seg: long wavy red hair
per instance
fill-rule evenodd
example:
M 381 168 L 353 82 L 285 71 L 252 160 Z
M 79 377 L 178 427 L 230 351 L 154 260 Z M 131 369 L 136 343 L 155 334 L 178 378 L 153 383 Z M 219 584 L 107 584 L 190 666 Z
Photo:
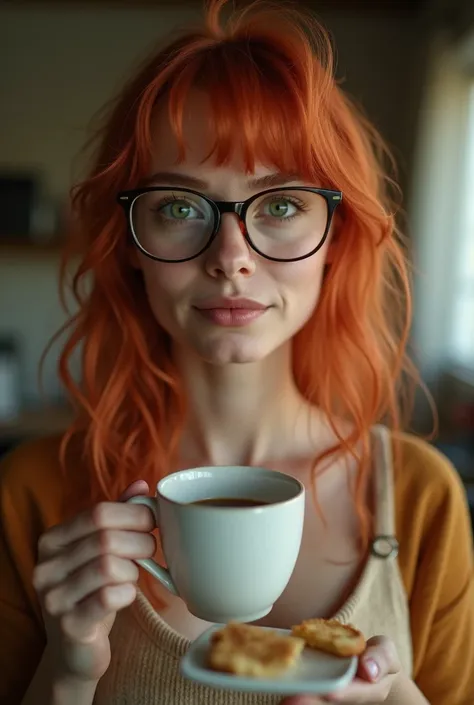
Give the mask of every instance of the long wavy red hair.
M 152 485 L 174 467 L 186 410 L 186 399 L 165 332 L 151 314 L 141 276 L 130 264 L 128 228 L 115 196 L 119 191 L 137 186 L 149 171 L 152 136 L 152 116 L 157 100 L 167 100 L 173 128 L 185 157 L 182 123 L 183 107 L 191 88 L 198 86 L 210 94 L 216 139 L 210 159 L 224 164 L 237 146 L 242 150 L 247 169 L 252 172 L 256 160 L 301 175 L 310 182 L 342 190 L 344 194 L 332 258 L 315 313 L 294 339 L 294 374 L 302 395 L 328 415 L 339 441 L 314 463 L 315 474 L 327 458 L 342 451 L 352 453 L 360 463 L 354 494 L 364 540 L 369 538 L 370 524 L 364 497 L 370 466 L 369 431 L 374 424 L 383 421 L 396 430 L 401 426 L 400 398 L 404 373 L 411 370 L 405 351 L 412 313 L 406 254 L 395 224 L 394 184 L 386 168 L 393 166 L 381 137 L 339 87 L 334 77 L 334 62 L 329 35 L 311 15 L 294 7 L 258 2 L 235 13 L 222 25 L 220 13 L 227 0 L 210 0 L 203 25 L 181 35 L 148 59 L 109 108 L 103 126 L 95 136 L 95 160 L 90 175 L 72 191 L 73 220 L 80 236 L 80 262 L 70 284 L 79 307 L 66 326 L 68 337 L 59 361 L 60 376 L 77 409 L 77 419 L 62 439 L 63 464 L 78 438 L 88 481 L 87 502 L 116 498 L 138 476 Z M 69 362 L 77 349 L 81 350 L 81 382 L 74 381 Z M 336 422 L 339 418 L 350 420 L 351 433 L 341 436 Z M 70 266 L 70 252 L 63 264 L 63 286 Z

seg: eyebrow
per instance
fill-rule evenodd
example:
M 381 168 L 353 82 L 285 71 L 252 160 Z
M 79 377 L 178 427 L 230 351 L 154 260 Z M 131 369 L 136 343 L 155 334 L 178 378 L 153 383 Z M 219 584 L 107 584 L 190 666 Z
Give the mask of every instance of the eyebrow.
M 205 190 L 209 189 L 209 183 L 198 178 L 185 174 L 174 172 L 158 172 L 153 174 L 144 181 L 144 185 L 149 186 L 155 183 L 162 183 L 168 186 L 180 186 L 200 190 Z M 301 176 L 295 173 L 282 173 L 278 172 L 276 173 L 249 179 L 247 183 L 249 189 L 263 189 L 281 186 L 297 181 L 301 181 Z

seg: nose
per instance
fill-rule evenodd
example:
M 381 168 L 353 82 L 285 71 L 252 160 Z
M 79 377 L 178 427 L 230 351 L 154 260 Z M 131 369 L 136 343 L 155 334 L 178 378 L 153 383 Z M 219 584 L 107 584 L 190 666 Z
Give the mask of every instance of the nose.
M 256 267 L 254 254 L 243 235 L 243 226 L 237 214 L 222 214 L 220 229 L 206 255 L 206 270 L 208 274 L 215 278 L 223 277 L 227 279 L 233 279 L 239 275 L 245 277 L 252 276 Z

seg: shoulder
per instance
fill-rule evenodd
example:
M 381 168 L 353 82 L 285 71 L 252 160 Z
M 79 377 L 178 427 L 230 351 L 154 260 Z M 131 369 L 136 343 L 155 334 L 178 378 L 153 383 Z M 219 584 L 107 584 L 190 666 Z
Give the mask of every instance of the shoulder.
M 432 512 L 440 505 L 465 503 L 465 493 L 461 477 L 449 459 L 431 444 L 414 435 L 403 433 L 392 434 L 394 461 L 394 475 L 396 496 L 410 502 L 415 500 L 429 503 Z
M 436 553 L 442 553 L 445 559 L 449 552 L 461 553 L 464 560 L 472 550 L 472 534 L 466 492 L 459 474 L 451 462 L 435 447 L 415 436 L 401 433 L 392 435 L 394 458 L 394 479 L 396 522 L 396 527 L 400 545 L 400 563 L 407 587 L 413 584 L 421 556 L 428 554 L 434 559 Z M 469 565 L 468 558 L 465 565 Z
M 52 436 L 32 440 L 21 444 L 1 459 L 0 466 L 0 487 L 12 489 L 20 488 L 33 490 L 36 486 L 44 486 L 59 480 L 61 474 L 60 463 L 60 450 L 61 436 Z
M 61 470 L 60 457 L 61 436 L 52 436 L 25 442 L 6 455 L 0 462 L 0 503 L 4 516 L 14 512 L 20 515 L 30 512 L 39 517 L 47 524 L 49 514 L 52 522 L 60 518 L 64 497 L 65 481 Z

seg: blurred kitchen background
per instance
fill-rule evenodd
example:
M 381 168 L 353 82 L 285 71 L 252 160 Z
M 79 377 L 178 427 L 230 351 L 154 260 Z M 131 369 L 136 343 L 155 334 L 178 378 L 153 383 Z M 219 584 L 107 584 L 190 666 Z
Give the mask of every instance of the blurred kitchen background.
M 27 437 L 61 430 L 70 418 L 55 370 L 58 346 L 54 345 L 44 367 L 44 392 L 38 386 L 38 361 L 48 341 L 65 319 L 56 291 L 60 248 L 66 231 L 68 190 L 83 168 L 79 154 L 92 118 L 146 52 L 175 28 L 198 15 L 202 4 L 193 0 L 126 0 L 40 1 L 4 0 L 0 5 L 0 453 Z M 399 166 L 415 267 L 415 316 L 412 347 L 423 376 L 439 405 L 440 427 L 436 442 L 453 459 L 472 493 L 474 477 L 474 0 L 307 0 L 332 33 L 338 52 L 338 75 L 346 89 L 358 100 L 392 147 Z M 422 432 L 431 422 L 428 405 L 418 404 L 415 425 Z

